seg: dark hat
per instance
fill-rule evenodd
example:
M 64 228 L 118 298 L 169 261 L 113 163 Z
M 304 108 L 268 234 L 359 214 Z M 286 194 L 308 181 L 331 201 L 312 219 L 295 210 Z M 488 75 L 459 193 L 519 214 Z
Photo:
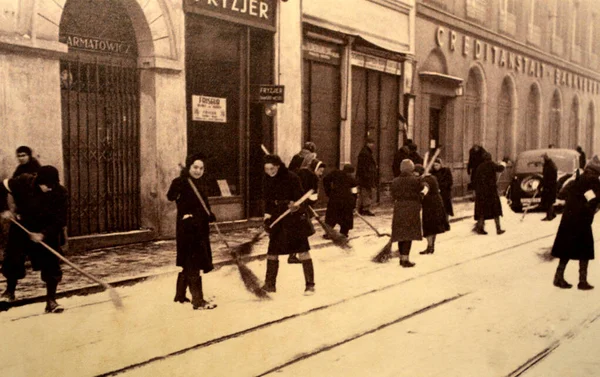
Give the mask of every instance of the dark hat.
M 422 175 L 425 171 L 425 169 L 423 165 L 421 164 L 415 164 L 414 167 L 414 172 L 416 172 L 420 175 Z
M 342 171 L 347 174 L 351 174 L 355 172 L 355 169 L 353 165 L 349 164 L 345 164 L 343 167 Z
M 59 175 L 58 171 L 55 167 L 48 165 L 40 167 L 37 173 L 36 184 L 40 185 L 53 186 L 57 185 L 59 182 Z
M 265 165 L 269 163 L 274 165 L 279 166 L 283 165 L 283 163 L 281 159 L 278 155 L 270 154 L 269 155 L 265 155 L 264 160 L 263 159 Z
M 194 161 L 199 160 L 205 162 L 206 156 L 202 153 L 194 153 L 196 154 L 189 155 L 186 159 L 186 168 L 189 169 L 194 162 Z

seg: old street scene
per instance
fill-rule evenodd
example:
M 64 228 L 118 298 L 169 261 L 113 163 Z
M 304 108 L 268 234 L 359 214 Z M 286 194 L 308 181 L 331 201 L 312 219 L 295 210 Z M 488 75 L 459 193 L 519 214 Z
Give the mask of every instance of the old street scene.
M 0 0 L 0 181 L 0 375 L 5 376 L 500 376 L 600 376 L 600 270 L 594 254 L 600 226 L 594 215 L 600 208 L 600 52 L 599 1 L 583 0 Z

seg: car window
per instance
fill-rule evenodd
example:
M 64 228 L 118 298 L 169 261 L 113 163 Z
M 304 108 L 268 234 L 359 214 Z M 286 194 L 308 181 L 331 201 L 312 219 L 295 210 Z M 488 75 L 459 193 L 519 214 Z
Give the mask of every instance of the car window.
M 529 156 L 520 156 L 517 162 L 516 167 L 516 173 L 541 173 L 543 168 L 543 160 L 541 157 Z M 572 156 L 568 155 L 550 155 L 550 158 L 554 161 L 557 166 L 558 171 L 563 172 L 571 172 L 575 170 L 577 162 Z

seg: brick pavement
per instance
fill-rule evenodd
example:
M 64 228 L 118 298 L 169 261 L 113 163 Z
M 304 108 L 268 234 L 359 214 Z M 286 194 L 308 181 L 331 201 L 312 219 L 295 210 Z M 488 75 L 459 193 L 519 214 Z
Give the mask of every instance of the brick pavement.
M 163 274 L 173 274 L 180 269 L 175 266 L 176 248 L 175 240 L 164 240 L 88 251 L 78 254 L 67 256 L 71 261 L 93 275 L 115 285 L 133 284 L 153 276 Z M 39 277 L 39 273 L 28 269 L 26 278 L 20 280 L 17 289 L 17 301 L 14 305 L 23 305 L 31 302 L 44 301 L 45 288 Z M 65 265 L 63 280 L 59 286 L 58 297 L 76 294 L 86 294 L 96 292 L 102 289 L 84 278 Z M 211 244 L 213 248 L 213 259 L 216 267 L 232 263 L 229 251 L 220 240 L 216 232 L 211 232 Z M 378 216 L 366 218 L 381 232 L 390 232 L 392 207 L 383 205 L 373 210 Z M 222 233 L 231 247 L 247 241 L 255 234 L 262 230 L 258 227 L 248 227 L 250 228 L 227 231 Z M 473 203 L 468 201 L 454 203 L 455 217 L 450 221 L 458 221 L 472 216 Z M 350 239 L 374 234 L 373 230 L 356 216 L 354 223 L 354 229 L 349 232 Z M 323 239 L 323 231 L 315 221 L 316 234 L 310 238 L 311 247 L 315 249 L 332 245 L 331 241 Z M 266 254 L 268 237 L 263 237 L 253 249 L 250 258 L 260 258 Z M 5 290 L 5 279 L 0 277 L 0 289 Z

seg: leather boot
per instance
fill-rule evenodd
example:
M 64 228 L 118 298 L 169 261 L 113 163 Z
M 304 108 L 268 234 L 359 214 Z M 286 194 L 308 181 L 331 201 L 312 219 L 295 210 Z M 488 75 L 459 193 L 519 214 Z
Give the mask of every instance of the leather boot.
M 174 301 L 175 302 L 183 303 L 190 302 L 190 299 L 186 297 L 187 285 L 187 280 L 183 272 L 180 272 L 178 275 L 176 285 L 176 292 L 175 296 Z
M 314 270 L 312 259 L 304 260 L 303 259 L 302 263 L 305 280 L 305 290 L 304 295 L 311 295 L 315 293 Z
M 45 310 L 46 313 L 62 313 L 65 309 L 56 302 L 56 293 L 58 282 L 51 279 L 46 282 L 47 294 L 47 304 Z
M 581 290 L 589 290 L 594 289 L 594 286 L 590 285 L 587 281 L 587 272 L 588 268 L 589 260 L 580 260 L 579 269 L 579 278 L 578 289 Z
M 279 264 L 279 260 L 273 260 L 267 259 L 267 267 L 265 279 L 265 283 L 262 289 L 267 292 L 272 292 L 270 293 L 276 292 L 276 280 L 278 272 Z
M 568 289 L 572 288 L 572 285 L 567 282 L 564 278 L 564 272 L 566 268 L 567 262 L 568 264 L 568 259 L 561 259 L 558 264 L 554 279 L 554 283 L 553 281 L 554 286 L 558 287 L 562 289 Z
M 190 291 L 192 295 L 192 304 L 194 310 L 205 309 L 215 309 L 216 305 L 205 300 L 203 294 L 202 277 L 199 275 L 195 275 L 191 276 L 188 276 L 187 279 Z
M 7 287 L 0 297 L 0 302 L 9 303 L 14 302 L 16 299 L 15 293 L 17 284 L 17 280 L 9 279 L 7 279 Z
M 501 229 L 499 216 L 494 218 L 495 221 L 497 234 L 500 235 L 506 232 L 504 231 L 506 230 Z
M 485 224 L 483 219 L 479 219 L 477 222 L 477 223 L 473 229 L 473 231 L 477 233 L 478 234 L 485 235 L 489 234 L 485 231 L 484 227 L 484 223 Z

